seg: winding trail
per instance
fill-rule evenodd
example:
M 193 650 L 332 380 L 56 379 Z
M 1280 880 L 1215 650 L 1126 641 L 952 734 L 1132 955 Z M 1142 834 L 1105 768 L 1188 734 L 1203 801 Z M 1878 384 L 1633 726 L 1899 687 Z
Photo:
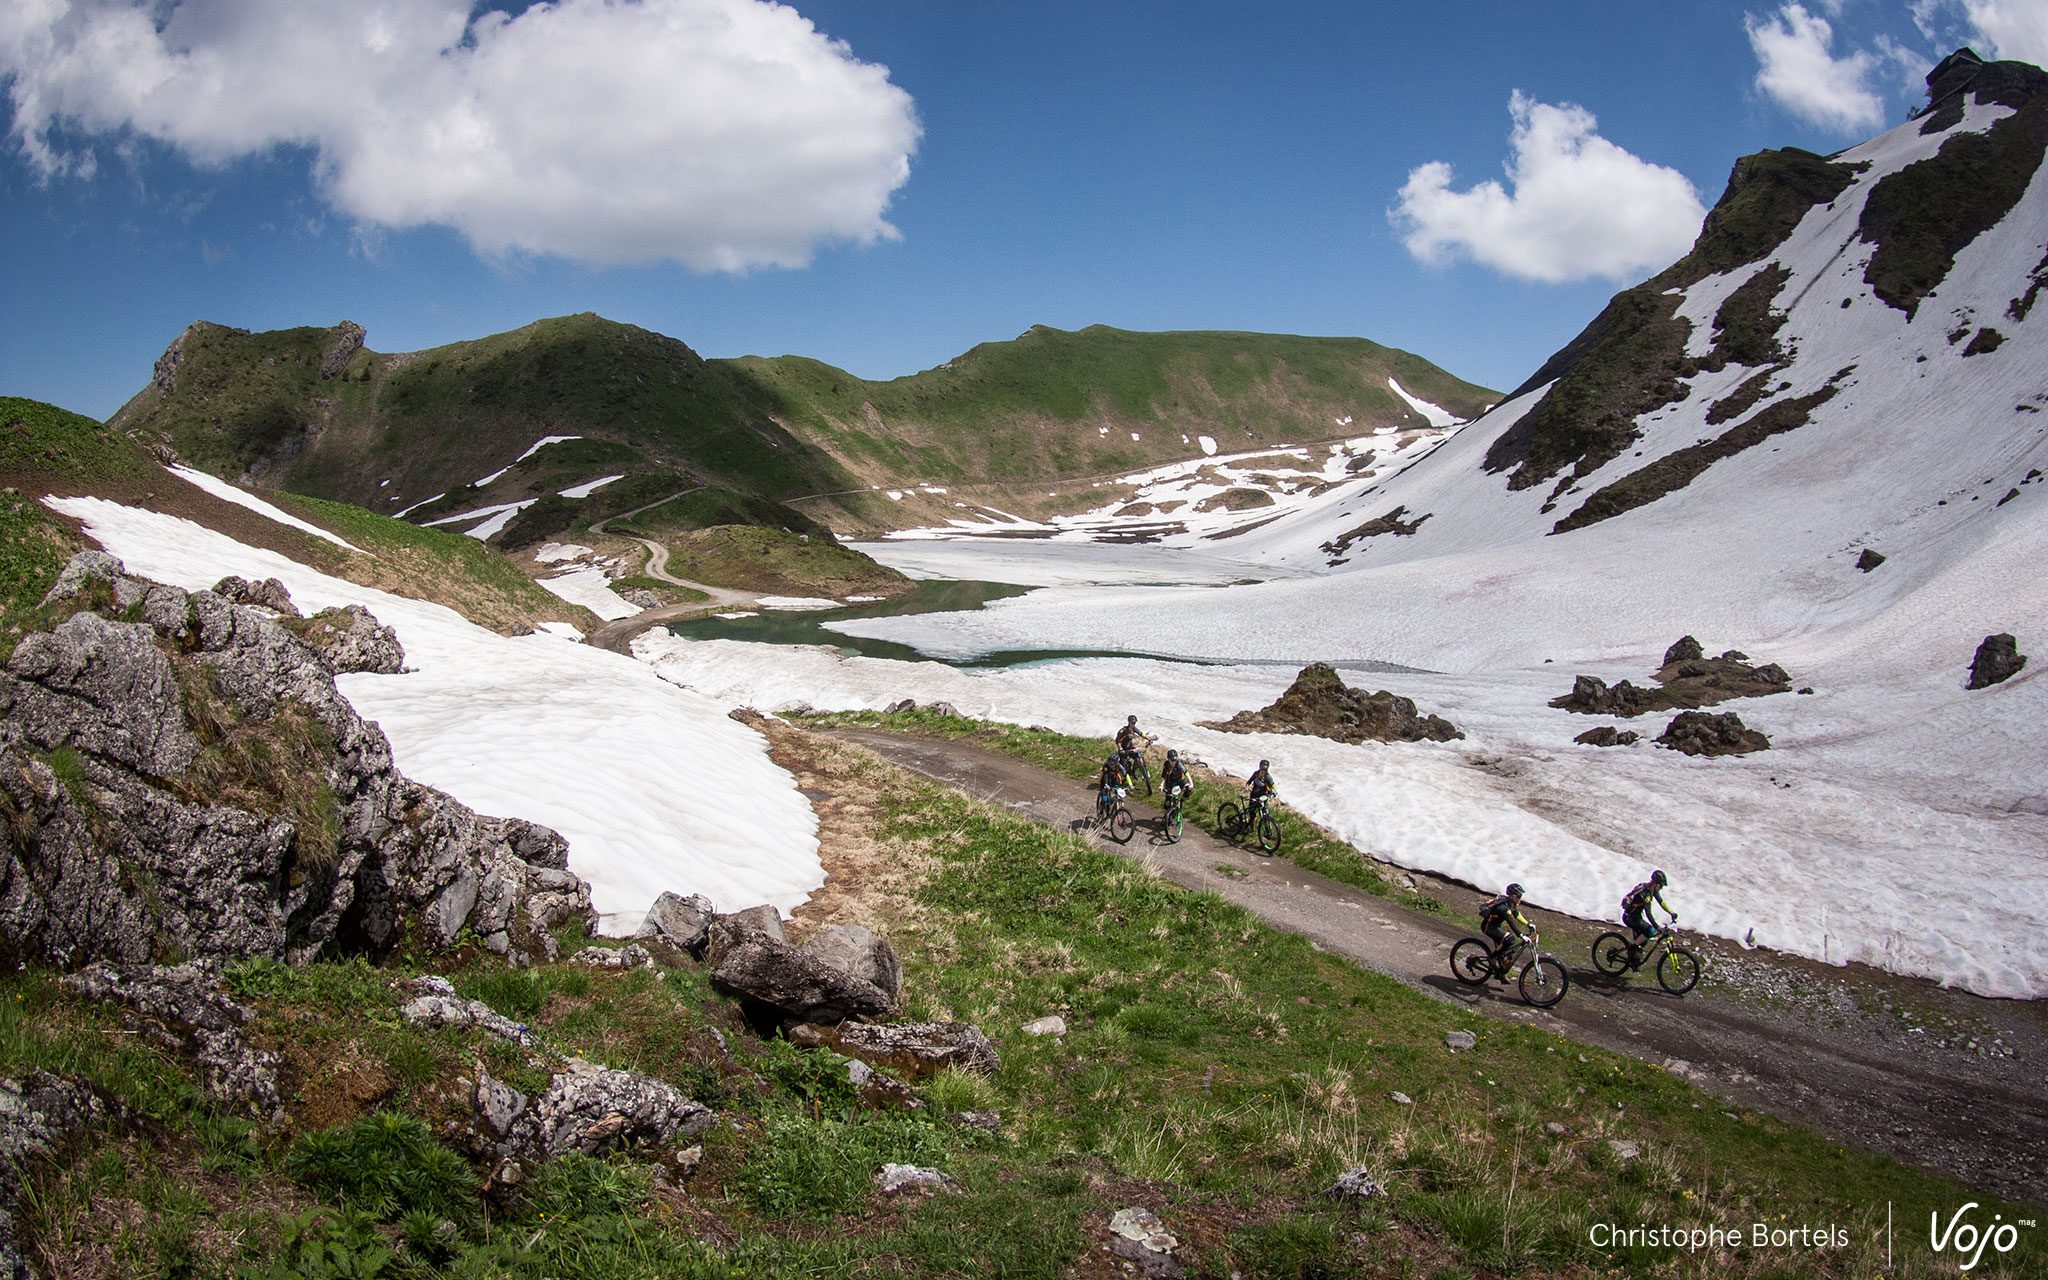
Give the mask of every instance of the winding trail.
M 675 577 L 666 570 L 671 551 L 664 543 L 632 535 L 621 534 L 645 548 L 649 556 L 643 570 L 644 575 L 666 583 L 698 591 L 708 598 L 704 601 L 647 609 L 631 616 L 602 624 L 585 637 L 585 643 L 631 656 L 631 639 L 653 626 L 727 608 L 754 605 L 762 595 L 718 587 Z M 671 494 L 641 507 L 594 523 L 590 530 L 601 535 L 612 520 L 627 520 L 705 487 L 701 485 Z
M 1133 801 L 1139 831 L 1127 847 L 1100 840 L 1108 850 L 1144 862 L 1173 883 L 1219 895 L 1324 949 L 1340 953 L 1427 994 L 1655 1063 L 1719 1097 L 2027 1203 L 2048 1207 L 2048 1101 L 2040 1086 L 2048 1054 L 2048 1004 L 1987 1000 L 1867 969 L 1840 969 L 1688 935 L 1709 967 L 1700 987 L 1683 999 L 1663 993 L 1651 978 L 1609 979 L 1593 970 L 1585 957 L 1593 935 L 1612 926 L 1531 910 L 1529 915 L 1572 975 L 1569 995 L 1551 1011 L 1534 1010 L 1498 983 L 1474 990 L 1449 977 L 1448 951 L 1470 929 L 1223 841 L 1189 824 L 1181 841 L 1167 844 L 1158 832 L 1157 810 Z M 849 729 L 826 731 L 907 769 L 1048 825 L 1100 838 L 1092 820 L 1092 788 L 1024 761 L 958 740 Z M 1893 1016 L 1894 1005 L 1924 1011 L 1926 1023 L 1981 1027 L 1981 1040 L 1941 1047 Z M 1465 885 L 1417 874 L 1425 890 L 1464 916 L 1482 897 Z

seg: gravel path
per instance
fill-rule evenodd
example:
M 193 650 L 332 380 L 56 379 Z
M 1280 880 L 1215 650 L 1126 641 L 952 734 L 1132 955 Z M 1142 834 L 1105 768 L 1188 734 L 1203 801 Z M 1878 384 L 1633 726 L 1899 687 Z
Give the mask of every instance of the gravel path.
M 1531 911 L 1549 952 L 1571 970 L 1571 991 L 1555 1010 L 1536 1011 L 1499 984 L 1476 990 L 1456 984 L 1448 972 L 1449 947 L 1472 931 L 1457 922 L 1415 910 L 1217 839 L 1189 824 L 1182 841 L 1169 845 L 1157 833 L 1157 811 L 1134 801 L 1139 833 L 1124 847 L 1102 838 L 1092 821 L 1093 789 L 1023 761 L 961 741 L 864 730 L 833 730 L 831 736 L 862 745 L 900 766 L 1055 827 L 1095 836 L 1109 850 L 1145 862 L 1174 883 L 1224 896 L 1271 923 L 1437 997 L 1657 1063 L 1735 1106 L 1754 1108 L 2026 1203 L 2048 1205 L 2048 1001 L 1993 1001 L 1864 968 L 1834 968 L 1775 953 L 1687 937 L 1709 966 L 1698 990 L 1682 999 L 1663 993 L 1651 978 L 1609 979 L 1590 968 L 1589 943 L 1610 925 Z M 1465 917 L 1482 897 L 1468 886 L 1418 874 L 1425 891 Z

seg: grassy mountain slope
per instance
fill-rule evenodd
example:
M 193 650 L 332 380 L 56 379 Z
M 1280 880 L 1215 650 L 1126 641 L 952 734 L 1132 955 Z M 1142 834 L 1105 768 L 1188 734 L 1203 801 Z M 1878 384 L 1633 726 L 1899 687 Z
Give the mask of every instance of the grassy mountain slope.
M 1359 339 L 1232 333 L 1134 333 L 1098 326 L 1072 333 L 1038 327 L 1012 342 L 984 344 L 934 370 L 877 383 L 801 356 L 706 361 L 677 340 L 585 313 L 418 353 L 384 355 L 365 348 L 354 324 L 256 334 L 203 323 L 188 328 L 159 361 L 155 378 L 113 418 L 114 426 L 155 435 L 207 470 L 393 513 L 507 467 L 543 436 L 577 436 L 600 453 L 574 475 L 538 467 L 461 499 L 508 502 L 611 472 L 663 474 L 770 499 L 835 494 L 811 509 L 816 518 L 840 528 L 886 526 L 900 518 L 874 490 L 977 479 L 1029 485 L 1197 456 L 1202 434 L 1229 450 L 1340 437 L 1419 418 L 1387 386 L 1392 376 L 1413 394 L 1469 418 L 1497 397 L 1414 356 Z

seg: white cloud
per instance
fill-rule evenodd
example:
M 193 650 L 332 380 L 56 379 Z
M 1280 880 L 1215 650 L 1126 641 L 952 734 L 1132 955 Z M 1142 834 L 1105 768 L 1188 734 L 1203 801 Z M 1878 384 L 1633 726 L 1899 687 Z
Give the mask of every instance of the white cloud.
M 1784 5 L 1776 17 L 1745 16 L 1745 26 L 1760 67 L 1755 83 L 1758 89 L 1800 118 L 1812 124 L 1845 133 L 1865 132 L 1881 126 L 1884 120 L 1883 100 L 1865 84 L 1880 59 L 1869 52 L 1858 52 L 1837 60 L 1830 52 L 1833 34 L 1829 22 L 1796 3 Z
M 872 242 L 898 235 L 883 215 L 922 134 L 909 94 L 790 8 L 762 0 L 568 0 L 470 19 L 470 0 L 173 0 L 7 0 L 0 8 L 0 79 L 12 75 L 13 139 L 40 174 L 91 178 L 96 163 L 87 141 L 156 140 L 209 167 L 291 146 L 310 148 L 319 188 L 334 207 L 368 228 L 453 227 L 484 255 L 535 252 L 606 265 L 674 260 L 703 271 L 803 265 L 822 242 Z
M 2048 66 L 2048 7 L 2039 0 L 1956 0 L 1974 32 L 1973 47 L 1985 58 L 2017 60 Z
M 1646 162 L 1596 134 L 1597 119 L 1580 106 L 1540 104 L 1517 91 L 1511 100 L 1513 157 L 1505 165 L 1512 191 L 1491 180 L 1463 192 L 1451 191 L 1451 166 L 1439 161 L 1412 169 L 1389 216 L 1413 256 L 1431 264 L 1465 256 L 1515 277 L 1554 283 L 1601 276 L 1616 279 L 1668 264 L 1688 251 L 1706 213 L 1691 182 L 1675 170 Z

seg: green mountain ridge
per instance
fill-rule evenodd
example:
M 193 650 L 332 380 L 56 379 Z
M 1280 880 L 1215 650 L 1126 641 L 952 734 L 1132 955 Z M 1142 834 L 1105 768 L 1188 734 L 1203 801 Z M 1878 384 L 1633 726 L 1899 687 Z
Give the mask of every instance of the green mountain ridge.
M 116 428 L 159 439 L 196 465 L 228 477 L 395 513 L 473 483 L 514 461 L 545 436 L 574 436 L 608 455 L 578 480 L 614 473 L 661 476 L 783 502 L 804 497 L 812 518 L 835 529 L 893 527 L 919 510 L 880 498 L 877 490 L 983 482 L 1028 487 L 1203 456 L 1198 437 L 1211 436 L 1225 452 L 1339 438 L 1421 420 L 1387 383 L 1468 418 L 1499 398 L 1413 355 L 1360 339 L 1221 332 L 1139 333 L 1096 325 L 1073 333 L 1037 326 L 1013 341 L 982 344 L 933 369 L 887 381 L 869 381 L 805 356 L 704 359 L 677 339 L 589 314 L 540 320 L 509 332 L 412 353 L 376 353 L 354 323 L 253 333 L 201 321 L 185 330 L 158 363 L 154 379 L 109 421 Z M 514 501 L 551 491 L 538 475 L 508 477 L 474 495 L 479 503 Z M 551 486 L 563 481 L 562 467 L 531 468 Z

